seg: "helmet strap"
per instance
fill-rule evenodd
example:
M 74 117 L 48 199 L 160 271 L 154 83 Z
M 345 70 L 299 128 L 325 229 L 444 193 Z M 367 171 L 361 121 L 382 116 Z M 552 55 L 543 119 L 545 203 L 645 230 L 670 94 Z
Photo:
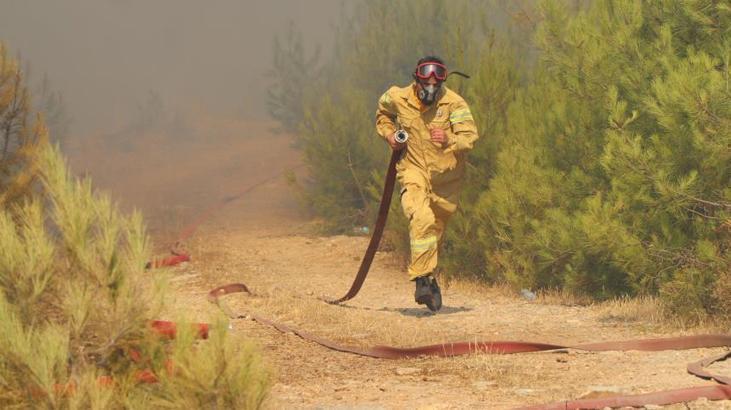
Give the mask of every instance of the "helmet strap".
M 471 78 L 470 77 L 470 76 L 466 74 L 459 71 L 452 71 L 448 73 L 447 78 L 453 74 L 455 74 L 467 79 Z

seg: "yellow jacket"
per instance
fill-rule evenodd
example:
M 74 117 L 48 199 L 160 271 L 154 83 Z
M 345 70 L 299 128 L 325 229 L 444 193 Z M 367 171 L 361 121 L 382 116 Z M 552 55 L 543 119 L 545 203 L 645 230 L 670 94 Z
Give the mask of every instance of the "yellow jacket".
M 415 94 L 415 82 L 404 88 L 393 86 L 383 94 L 379 100 L 376 116 L 376 128 L 379 135 L 386 140 L 389 135 L 401 127 L 409 134 L 406 152 L 397 165 L 400 185 L 416 184 L 431 191 L 433 186 L 445 184 L 461 179 L 464 172 L 464 155 L 467 150 L 471 149 L 478 136 L 474 120 L 467 104 L 461 96 L 443 85 L 438 100 L 430 106 L 424 106 Z M 430 128 L 442 128 L 447 132 L 448 142 L 445 148 L 431 141 Z

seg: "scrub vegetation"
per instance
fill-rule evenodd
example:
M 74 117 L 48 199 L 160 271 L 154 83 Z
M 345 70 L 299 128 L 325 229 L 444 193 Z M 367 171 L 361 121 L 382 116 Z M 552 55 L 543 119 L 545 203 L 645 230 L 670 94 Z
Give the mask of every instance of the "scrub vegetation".
M 444 57 L 449 67 L 473 75 L 469 80 L 453 77 L 446 84 L 464 96 L 470 105 L 482 138 L 468 157 L 471 164 L 458 214 L 451 220 L 441 261 L 447 274 L 474 277 L 493 283 L 506 283 L 514 287 L 563 291 L 600 300 L 628 296 L 657 296 L 668 312 L 696 322 L 716 313 L 728 317 L 731 307 L 731 94 L 729 87 L 731 55 L 731 9 L 725 1 L 632 1 L 626 0 L 511 2 L 464 0 L 424 2 L 363 1 L 343 12 L 332 57 L 322 63 L 322 76 L 303 82 L 290 74 L 277 77 L 279 90 L 288 83 L 309 88 L 292 95 L 288 106 L 305 108 L 292 114 L 283 125 L 290 129 L 293 117 L 312 180 L 302 183 L 308 205 L 327 220 L 329 230 L 347 232 L 373 220 L 389 152 L 373 130 L 377 98 L 392 84 L 406 85 L 417 58 L 431 53 Z M 403 240 L 407 226 L 395 199 L 390 220 L 391 230 Z
M 227 336 L 227 327 L 222 323 L 212 327 L 210 340 L 197 341 L 192 327 L 180 326 L 176 340 L 166 340 L 150 330 L 150 320 L 158 318 L 164 305 L 165 273 L 145 271 L 145 263 L 150 260 L 150 243 L 139 213 L 122 215 L 108 197 L 94 192 L 90 180 L 79 180 L 71 175 L 59 150 L 48 143 L 48 133 L 41 115 L 34 113 L 23 75 L 16 62 L 3 52 L 0 56 L 0 118 L 2 127 L 0 242 L 0 408 L 142 408 L 157 407 L 192 408 L 210 407 L 231 408 L 255 408 L 261 405 L 268 390 L 271 377 L 250 345 L 235 344 Z

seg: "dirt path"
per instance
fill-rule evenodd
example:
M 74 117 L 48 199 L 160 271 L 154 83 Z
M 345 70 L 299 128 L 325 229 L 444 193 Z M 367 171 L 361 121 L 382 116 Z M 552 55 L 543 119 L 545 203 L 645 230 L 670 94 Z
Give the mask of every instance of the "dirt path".
M 487 340 L 517 340 L 567 344 L 684 334 L 666 330 L 645 317 L 642 304 L 612 304 L 584 307 L 553 303 L 549 300 L 527 301 L 505 290 L 487 288 L 467 283 L 452 283 L 444 291 L 445 307 L 435 316 L 413 303 L 413 286 L 395 258 L 387 252 L 379 252 L 359 297 L 341 307 L 320 302 L 319 296 L 340 296 L 349 287 L 369 238 L 313 235 L 312 222 L 299 212 L 295 197 L 281 177 L 258 188 L 240 200 L 230 203 L 205 222 L 186 245 L 194 260 L 174 270 L 177 305 L 199 320 L 208 320 L 216 310 L 204 299 L 208 289 L 230 282 L 244 282 L 254 290 L 255 297 L 230 296 L 230 306 L 241 312 L 255 312 L 322 336 L 361 347 L 379 344 L 409 346 L 454 341 Z M 277 375 L 268 408 L 504 408 L 620 393 L 635 393 L 711 384 L 686 374 L 686 363 L 720 352 L 722 348 L 652 353 L 630 352 L 585 353 L 576 351 L 503 356 L 485 355 L 442 359 L 378 360 L 331 351 L 290 334 L 283 334 L 248 320 L 232 321 L 232 335 L 256 341 Z M 123 199 L 123 205 L 141 207 L 150 218 L 157 243 L 163 243 L 208 205 L 300 162 L 287 137 L 270 134 L 264 124 L 255 129 L 257 137 L 245 136 L 252 124 L 206 125 L 221 135 L 220 139 L 192 143 L 171 155 L 151 150 L 127 152 L 126 165 L 135 164 L 124 183 L 103 175 L 119 175 L 112 163 L 101 164 L 79 157 L 75 165 L 99 177 L 94 179 Z M 692 409 L 731 408 L 731 403 L 700 401 L 689 404 Z M 731 364 L 713 366 L 717 373 L 731 374 Z M 666 407 L 685 410 L 685 404 Z

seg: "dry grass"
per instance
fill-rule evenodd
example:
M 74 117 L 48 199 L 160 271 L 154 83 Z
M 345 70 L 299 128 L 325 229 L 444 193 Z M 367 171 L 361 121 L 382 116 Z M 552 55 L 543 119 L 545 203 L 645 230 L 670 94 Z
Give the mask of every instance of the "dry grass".
M 723 312 L 715 316 L 709 316 L 701 319 L 687 320 L 669 313 L 667 309 L 658 297 L 647 295 L 633 297 L 625 296 L 599 302 L 594 301 L 586 295 L 578 295 L 563 289 L 549 289 L 538 291 L 533 302 L 542 305 L 552 305 L 584 308 L 596 315 L 598 321 L 628 324 L 649 325 L 671 331 L 704 332 L 728 332 L 730 317 Z M 514 288 L 507 284 L 497 284 L 489 285 L 474 279 L 452 278 L 445 282 L 442 288 L 455 290 L 488 300 L 497 297 L 515 301 L 527 301 Z
M 406 367 L 413 367 L 421 369 L 423 376 L 434 378 L 442 378 L 448 376 L 455 376 L 467 380 L 487 383 L 491 385 L 512 385 L 517 383 L 514 363 L 503 355 L 472 354 L 435 360 L 431 358 L 420 358 L 401 361 L 399 365 Z
M 627 324 L 631 323 L 655 326 L 666 331 L 680 331 L 686 333 L 728 333 L 729 318 L 723 315 L 702 317 L 690 320 L 671 314 L 659 298 L 652 296 L 640 296 L 636 297 L 627 297 L 614 299 L 596 304 L 592 307 L 599 315 L 598 320 L 603 321 Z
M 509 299 L 518 297 L 518 293 L 509 285 L 505 283 L 489 284 L 483 282 L 476 278 L 462 278 L 451 276 L 437 276 L 441 287 L 446 290 L 453 290 L 477 297 L 490 298 L 500 297 Z
M 548 289 L 537 292 L 537 300 L 539 303 L 560 305 L 565 306 L 590 306 L 593 302 L 590 298 L 584 295 L 578 295 L 570 292 L 565 289 Z
M 596 304 L 592 307 L 599 315 L 598 319 L 601 321 L 609 321 L 625 323 L 634 323 L 643 322 L 655 324 L 664 323 L 667 319 L 663 311 L 662 305 L 656 297 L 648 296 L 641 296 L 632 298 L 628 297 L 618 298 Z

